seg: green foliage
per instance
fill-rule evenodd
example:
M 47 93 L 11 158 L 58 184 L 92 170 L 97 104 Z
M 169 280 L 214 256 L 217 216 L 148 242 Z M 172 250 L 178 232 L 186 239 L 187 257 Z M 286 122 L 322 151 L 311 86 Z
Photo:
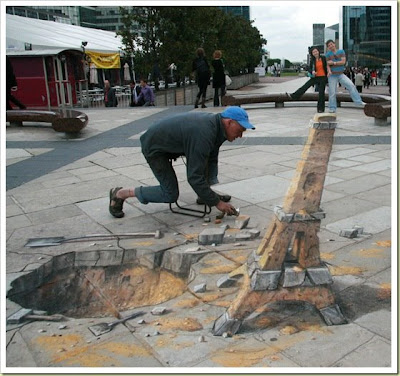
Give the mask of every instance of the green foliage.
M 177 67 L 175 74 L 177 78 L 191 75 L 192 62 L 195 57 L 195 52 L 198 47 L 204 48 L 207 60 L 211 61 L 213 52 L 217 49 L 222 51 L 227 70 L 232 75 L 248 72 L 252 72 L 261 60 L 262 46 L 266 42 L 252 23 L 242 17 L 223 12 L 217 7 L 193 6 L 170 6 L 166 7 L 120 7 L 120 11 L 124 28 L 116 33 L 121 36 L 124 47 L 129 56 L 133 51 L 135 63 L 135 69 L 145 76 L 152 72 L 153 66 L 157 63 L 163 76 L 167 75 L 168 67 L 173 62 Z M 134 31 L 134 24 L 138 24 L 143 33 L 141 38 Z
M 279 59 L 268 59 L 267 64 L 267 66 L 273 66 L 276 62 L 276 64 L 280 64 L 281 62 L 281 60 Z
M 292 64 L 289 60 L 285 59 L 284 62 L 284 68 L 289 68 L 293 65 Z

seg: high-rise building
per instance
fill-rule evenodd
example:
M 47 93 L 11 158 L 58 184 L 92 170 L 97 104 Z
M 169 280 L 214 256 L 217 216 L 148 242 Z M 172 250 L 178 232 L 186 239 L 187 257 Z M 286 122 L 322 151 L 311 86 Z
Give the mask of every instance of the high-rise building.
M 102 7 L 96 6 L 6 6 L 6 12 L 10 14 L 26 17 L 46 20 L 70 24 L 85 27 L 100 29 L 110 31 L 119 31 L 123 26 L 119 9 L 119 6 Z M 135 29 L 133 31 L 141 33 L 138 25 L 134 25 Z M 135 7 L 126 7 L 130 9 Z
M 326 50 L 325 44 L 327 40 L 331 39 L 338 43 L 339 39 L 339 23 L 325 28 L 325 24 L 313 24 L 313 46 L 317 46 L 320 51 L 322 55 Z
M 220 9 L 227 13 L 230 13 L 234 15 L 241 16 L 248 20 L 250 20 L 250 7 L 248 6 L 219 6 Z
M 325 24 L 324 24 L 318 23 L 320 24 L 313 24 L 313 46 L 315 46 L 324 45 L 324 41 L 325 41 L 324 37 Z
M 325 28 L 324 35 L 325 33 L 324 45 L 326 42 L 326 41 L 330 39 L 334 41 L 337 46 L 339 46 L 339 24 L 335 24 Z M 326 47 L 325 45 L 325 49 L 326 51 Z
M 349 66 L 359 67 L 378 68 L 383 64 L 391 62 L 391 6 L 343 6 L 342 45 L 347 55 L 347 59 Z
M 6 6 L 6 13 L 10 14 L 24 17 L 33 18 L 52 21 L 74 25 L 80 25 L 79 14 L 78 7 L 58 6 Z
M 337 43 L 339 38 L 339 24 L 333 25 L 325 28 L 325 24 L 313 24 L 313 47 L 317 47 L 321 55 L 326 52 L 326 46 L 325 44 L 327 40 L 332 39 Z M 310 64 L 311 55 L 309 53 L 307 56 L 307 64 Z
M 34 6 L 6 6 L 6 12 L 10 14 L 26 17 L 53 21 L 86 27 L 101 29 L 109 31 L 119 31 L 123 26 L 118 6 Z M 250 20 L 250 6 L 220 6 L 219 8 L 225 12 L 244 17 L 245 19 Z M 128 8 L 136 8 L 130 5 Z M 136 30 L 140 36 L 140 30 Z

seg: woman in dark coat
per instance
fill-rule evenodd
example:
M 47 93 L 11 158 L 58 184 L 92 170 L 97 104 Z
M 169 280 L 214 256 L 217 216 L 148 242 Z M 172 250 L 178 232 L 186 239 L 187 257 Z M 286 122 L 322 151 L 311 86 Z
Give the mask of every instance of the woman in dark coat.
M 225 94 L 225 69 L 223 61 L 221 58 L 223 53 L 219 50 L 216 50 L 213 55 L 212 65 L 214 70 L 213 77 L 214 99 L 214 107 L 218 107 L 220 104 L 219 96 L 221 96 L 221 105 L 222 103 L 222 98 Z
M 310 51 L 312 55 L 311 60 L 311 74 L 309 74 L 310 78 L 305 84 L 292 94 L 287 94 L 291 99 L 296 100 L 300 99 L 303 94 L 307 91 L 307 89 L 313 85 L 318 85 L 319 89 L 319 95 L 318 100 L 317 109 L 319 113 L 323 113 L 325 110 L 325 87 L 329 78 L 327 78 L 331 73 L 330 67 L 327 64 L 325 56 L 321 55 L 317 47 L 311 47 Z
M 199 101 L 202 96 L 202 108 L 205 108 L 206 94 L 207 88 L 209 84 L 210 80 L 210 70 L 209 65 L 205 57 L 205 53 L 203 48 L 198 48 L 196 52 L 197 58 L 193 60 L 192 67 L 192 72 L 196 72 L 196 80 L 198 85 L 199 91 L 196 100 L 195 104 L 195 108 L 198 108 Z

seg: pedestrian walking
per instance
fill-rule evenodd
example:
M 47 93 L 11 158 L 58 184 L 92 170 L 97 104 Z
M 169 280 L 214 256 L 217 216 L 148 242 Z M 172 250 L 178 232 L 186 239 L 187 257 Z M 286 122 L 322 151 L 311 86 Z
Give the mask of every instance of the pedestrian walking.
M 326 43 L 328 50 L 325 55 L 327 60 L 327 64 L 331 67 L 331 74 L 328 78 L 329 90 L 329 113 L 335 113 L 337 108 L 337 101 L 336 96 L 337 88 L 338 84 L 342 84 L 348 91 L 354 103 L 359 106 L 364 106 L 365 104 L 362 100 L 355 86 L 352 82 L 344 73 L 344 67 L 346 63 L 346 57 L 344 49 L 336 49 L 336 45 L 334 41 L 330 39 Z
M 389 93 L 391 96 L 391 73 L 389 73 L 386 80 L 386 84 L 388 85 L 389 89 Z
M 363 88 L 364 76 L 361 71 L 362 70 L 358 70 L 356 75 L 355 76 L 355 85 L 357 89 L 358 92 L 361 93 Z
M 377 73 L 375 69 L 371 71 L 371 85 L 373 86 L 377 86 Z
M 366 69 L 365 67 L 364 72 L 364 88 L 370 89 L 369 88 L 369 87 L 371 83 L 371 75 L 367 67 Z
M 213 80 L 212 84 L 214 89 L 214 107 L 218 107 L 220 104 L 220 97 L 222 105 L 222 98 L 225 94 L 225 69 L 224 62 L 222 59 L 222 53 L 220 50 L 216 50 L 213 55 L 213 59 L 211 63 L 214 69 L 213 76 Z
M 202 99 L 201 106 L 202 108 L 206 108 L 205 102 L 206 100 L 206 96 L 207 88 L 210 82 L 210 68 L 205 56 L 205 52 L 203 48 L 198 48 L 196 52 L 197 57 L 194 60 L 192 64 L 192 73 L 196 73 L 196 80 L 199 90 L 196 99 L 195 104 L 195 108 L 198 108 L 200 98 Z

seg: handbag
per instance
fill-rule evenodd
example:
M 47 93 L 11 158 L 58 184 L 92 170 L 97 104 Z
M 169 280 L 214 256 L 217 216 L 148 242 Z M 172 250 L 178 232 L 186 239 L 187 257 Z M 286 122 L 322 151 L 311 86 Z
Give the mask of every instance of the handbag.
M 231 85 L 232 81 L 232 80 L 227 73 L 226 75 L 225 73 L 225 86 L 227 86 Z

